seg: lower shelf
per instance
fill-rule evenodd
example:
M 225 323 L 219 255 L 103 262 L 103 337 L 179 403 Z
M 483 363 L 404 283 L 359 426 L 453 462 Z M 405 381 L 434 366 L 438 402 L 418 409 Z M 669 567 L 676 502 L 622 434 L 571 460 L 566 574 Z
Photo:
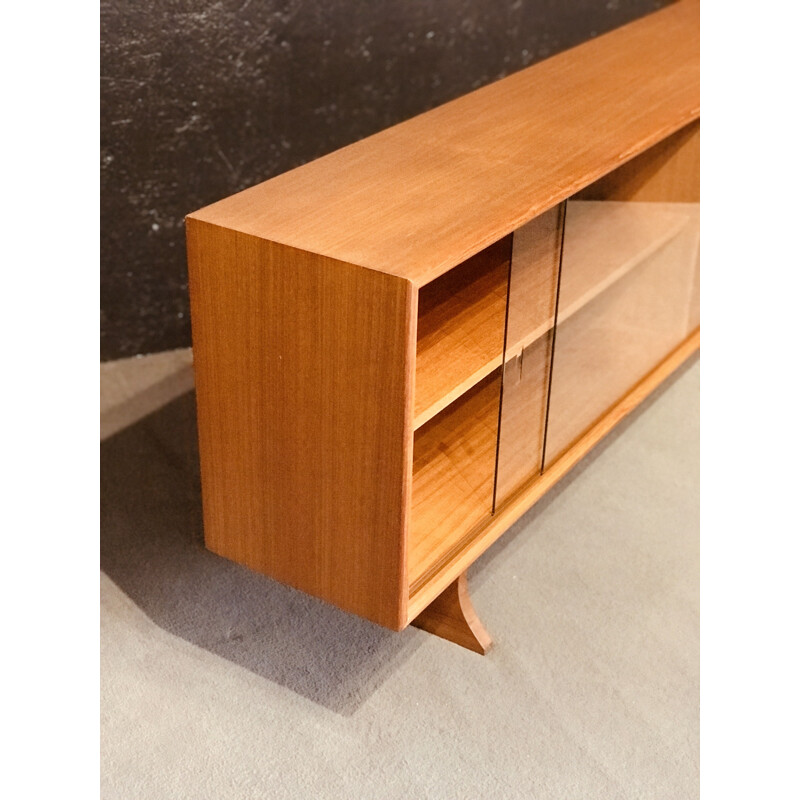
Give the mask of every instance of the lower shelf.
M 409 548 L 409 580 L 412 585 L 429 571 L 441 553 L 491 515 L 492 510 L 500 396 L 501 373 L 499 368 L 415 433 L 411 525 Z

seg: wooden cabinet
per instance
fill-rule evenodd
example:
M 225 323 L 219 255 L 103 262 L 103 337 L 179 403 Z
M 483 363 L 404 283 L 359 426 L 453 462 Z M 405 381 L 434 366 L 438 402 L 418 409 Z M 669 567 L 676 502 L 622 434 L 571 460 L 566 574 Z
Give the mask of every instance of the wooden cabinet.
M 699 59 L 697 2 L 684 1 L 344 149 L 207 207 L 186 217 L 206 545 L 213 551 L 397 631 L 411 622 L 483 652 L 489 641 L 469 604 L 464 574 L 468 566 L 623 417 L 699 346 Z

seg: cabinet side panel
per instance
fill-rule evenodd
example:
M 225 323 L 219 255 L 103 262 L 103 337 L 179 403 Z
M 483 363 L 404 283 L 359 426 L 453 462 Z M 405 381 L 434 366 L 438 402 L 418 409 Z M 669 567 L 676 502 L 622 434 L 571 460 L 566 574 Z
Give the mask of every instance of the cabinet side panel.
M 402 280 L 188 218 L 187 235 L 206 547 L 217 553 L 395 630 L 405 626 L 407 593 L 405 549 L 412 435 L 410 392 L 417 294 Z

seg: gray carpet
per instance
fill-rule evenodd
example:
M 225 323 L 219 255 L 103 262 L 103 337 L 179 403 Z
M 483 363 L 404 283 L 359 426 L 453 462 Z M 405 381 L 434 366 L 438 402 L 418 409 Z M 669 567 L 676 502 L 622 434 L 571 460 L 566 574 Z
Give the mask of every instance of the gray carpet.
M 216 557 L 203 549 L 193 393 L 185 394 L 106 439 L 101 446 L 102 796 L 107 799 L 244 798 L 693 798 L 699 795 L 699 361 L 683 369 L 495 545 L 470 571 L 473 602 L 496 644 L 488 656 L 482 657 L 412 628 L 396 635 Z

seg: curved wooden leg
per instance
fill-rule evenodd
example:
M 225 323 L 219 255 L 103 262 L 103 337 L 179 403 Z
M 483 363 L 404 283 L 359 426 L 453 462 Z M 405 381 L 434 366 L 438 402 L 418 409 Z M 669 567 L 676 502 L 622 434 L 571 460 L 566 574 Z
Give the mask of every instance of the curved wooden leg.
M 478 618 L 468 593 L 466 573 L 462 573 L 459 578 L 447 587 L 412 623 L 416 627 L 465 647 L 482 655 L 486 654 L 492 643 L 490 636 Z

